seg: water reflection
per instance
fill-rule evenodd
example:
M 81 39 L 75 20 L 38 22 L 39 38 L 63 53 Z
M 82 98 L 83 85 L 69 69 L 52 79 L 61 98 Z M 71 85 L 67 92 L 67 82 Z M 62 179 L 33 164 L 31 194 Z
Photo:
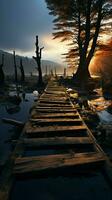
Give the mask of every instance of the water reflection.
M 8 142 L 12 137 L 17 130 L 15 130 L 14 126 L 8 124 L 4 124 L 2 121 L 2 118 L 9 118 L 14 119 L 18 121 L 26 122 L 29 116 L 29 110 L 31 107 L 35 99 L 35 98 L 32 92 L 25 92 L 24 88 L 22 86 L 18 86 L 18 89 L 16 85 L 10 85 L 9 90 L 5 92 L 4 91 L 4 96 L 2 93 L 0 104 L 0 165 L 6 161 L 4 160 L 7 160 L 9 153 L 10 155 L 11 147 L 11 143 Z
M 25 101 L 26 99 L 25 100 L 26 95 L 25 92 L 22 92 L 22 100 Z
M 10 105 L 6 105 L 5 108 L 8 114 L 12 114 L 11 115 L 20 111 L 21 107 L 19 106 Z
M 60 177 L 62 176 L 56 177 L 52 177 L 40 179 L 41 178 L 36 179 L 24 180 L 18 180 L 14 185 L 13 191 L 12 191 L 11 195 L 10 200 L 25 200 L 25 199 L 29 200 L 33 199 L 34 200 L 69 200 L 67 199 L 74 200 L 100 200 L 98 199 L 104 200 L 106 199 L 111 200 L 112 195 L 112 191 L 110 187 L 107 184 L 105 180 L 101 174 L 99 173 L 93 173 L 93 174 L 89 176 L 87 172 L 85 175 L 74 175 L 71 171 L 69 171 L 69 175 L 71 172 L 71 176 L 70 177 L 66 175 L 67 176 Z
M 99 112 L 97 112 L 97 113 L 100 119 L 101 123 L 105 124 L 106 123 L 110 123 L 108 124 L 112 123 L 112 114 L 110 114 L 107 110 L 103 110 Z

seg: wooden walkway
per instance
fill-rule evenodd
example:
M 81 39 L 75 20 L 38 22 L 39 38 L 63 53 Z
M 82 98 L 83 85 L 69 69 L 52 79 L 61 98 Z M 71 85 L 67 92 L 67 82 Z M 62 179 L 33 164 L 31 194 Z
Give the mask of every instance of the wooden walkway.
M 80 171 L 86 167 L 90 170 L 94 167 L 100 167 L 104 166 L 106 158 L 104 153 L 100 147 L 97 143 L 91 132 L 87 127 L 83 121 L 80 115 L 75 107 L 71 102 L 64 88 L 65 87 L 60 86 L 56 80 L 51 80 L 48 85 L 46 89 L 39 99 L 32 108 L 30 118 L 26 124 L 19 140 L 16 146 L 15 152 L 13 153 L 11 165 L 13 166 L 9 169 L 9 174 L 12 173 L 13 177 L 20 178 L 20 177 L 39 176 L 39 177 L 57 173 L 62 173 L 66 170 L 68 174 L 71 170 L 75 171 Z M 7 195 L 10 190 L 11 181 L 5 181 L 5 185 L 0 192 L 0 194 L 4 200 L 5 200 Z
M 104 164 L 105 158 L 104 154 L 100 147 L 97 144 L 95 140 L 90 131 L 84 123 L 76 108 L 72 104 L 69 99 L 64 88 L 61 86 L 59 86 L 57 82 L 52 80 L 48 85 L 46 89 L 32 109 L 31 116 L 24 129 L 24 135 L 22 138 L 23 150 L 23 154 L 18 156 L 15 161 L 14 175 L 19 177 L 22 176 L 30 176 L 34 175 L 40 176 L 46 173 L 51 173 L 49 172 L 55 173 L 55 170 L 59 170 L 58 171 L 72 167 L 80 169 L 80 167 L 87 165 L 96 165 L 96 164 L 100 165 Z M 36 155 L 33 153 L 36 152 Z M 38 153 L 41 152 L 41 155 Z

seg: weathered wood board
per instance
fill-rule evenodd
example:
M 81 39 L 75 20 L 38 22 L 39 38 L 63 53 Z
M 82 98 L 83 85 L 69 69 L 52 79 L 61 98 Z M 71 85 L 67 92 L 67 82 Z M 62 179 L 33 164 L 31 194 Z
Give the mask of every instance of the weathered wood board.
M 75 148 L 76 145 L 93 145 L 93 142 L 91 138 L 87 137 L 52 137 L 50 138 L 37 138 L 39 139 L 35 138 L 26 138 L 21 141 L 25 146 L 25 147 L 38 148 L 46 148 L 44 147 L 50 148 L 56 146 L 62 146 L 63 149 L 64 146 L 68 146 L 72 145 L 73 148 L 73 144 Z
M 43 127 L 35 125 L 31 125 L 33 124 L 30 122 L 28 122 L 25 127 L 25 133 L 29 134 L 32 133 L 42 133 L 47 132 L 45 133 L 51 132 L 55 132 L 53 133 L 57 132 L 61 132 L 59 133 L 63 132 L 64 133 L 72 131 L 74 135 L 78 133 L 78 131 L 83 133 L 84 132 L 88 131 L 87 130 L 85 125 L 81 125 L 77 126 L 79 125 L 70 126 L 64 125 L 66 126 L 54 126 L 56 125 L 52 126 L 49 126 Z
M 75 112 L 67 113 L 51 113 L 45 114 L 47 113 L 42 114 L 44 113 L 38 113 L 37 115 L 37 113 L 34 109 L 31 114 L 31 119 L 47 118 L 50 119 L 51 118 L 56 119 L 54 118 L 58 119 L 56 118 L 62 118 L 60 119 L 65 118 L 72 119 L 70 118 L 75 119 L 79 119 L 79 115 L 76 110 L 76 114 Z
M 15 163 L 14 172 L 15 175 L 30 174 L 30 173 L 35 174 L 33 173 L 39 174 L 43 171 L 45 171 L 50 170 L 48 171 L 54 170 L 58 168 L 61 168 L 74 167 L 74 171 L 75 170 L 75 166 L 79 166 L 92 163 L 98 164 L 96 163 L 104 163 L 105 160 L 103 155 L 100 153 L 85 153 L 80 154 L 80 153 L 75 155 L 75 152 L 74 154 L 70 154 L 54 155 L 47 156 L 33 157 L 25 157 L 16 159 Z

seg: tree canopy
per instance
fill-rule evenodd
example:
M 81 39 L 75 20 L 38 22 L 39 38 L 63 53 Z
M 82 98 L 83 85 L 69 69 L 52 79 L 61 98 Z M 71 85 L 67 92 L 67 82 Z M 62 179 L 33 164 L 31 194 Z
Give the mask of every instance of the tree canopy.
M 78 63 L 78 68 L 76 74 L 76 78 L 87 80 L 90 76 L 88 68 L 91 60 L 96 50 L 100 48 L 101 47 L 101 43 L 100 41 L 103 36 L 103 34 L 109 33 L 111 31 L 112 25 L 112 1 L 110 0 L 60 0 L 45 0 L 47 4 L 48 9 L 50 10 L 50 14 L 54 16 L 55 17 L 53 21 L 54 25 L 54 31 L 53 33 L 54 39 L 59 38 L 60 38 L 62 42 L 67 41 L 69 41 L 69 45 L 70 47 L 69 51 L 65 54 L 64 55 L 67 61 L 73 65 L 74 64 Z

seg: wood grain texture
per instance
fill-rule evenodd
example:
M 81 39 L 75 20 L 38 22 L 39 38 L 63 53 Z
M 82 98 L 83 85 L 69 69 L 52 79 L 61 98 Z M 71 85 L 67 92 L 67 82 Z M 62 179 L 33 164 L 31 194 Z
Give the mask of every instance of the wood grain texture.
M 14 173 L 15 175 L 19 174 L 32 173 L 41 173 L 42 171 L 53 170 L 57 169 L 58 168 L 62 168 L 74 166 L 79 166 L 87 164 L 94 163 L 99 162 L 97 163 L 104 162 L 104 160 L 105 160 L 101 153 L 81 153 L 77 154 L 73 153 L 75 154 L 67 154 L 53 155 L 45 156 L 33 157 L 29 157 L 17 158 L 15 162 Z M 75 168 L 74 169 L 75 171 Z

